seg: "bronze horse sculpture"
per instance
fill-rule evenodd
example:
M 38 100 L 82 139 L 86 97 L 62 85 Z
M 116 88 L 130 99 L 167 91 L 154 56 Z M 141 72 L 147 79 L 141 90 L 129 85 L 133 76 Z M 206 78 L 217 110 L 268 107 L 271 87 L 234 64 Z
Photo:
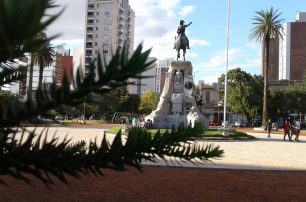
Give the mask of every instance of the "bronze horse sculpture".
M 185 62 L 185 57 L 187 45 L 188 43 L 187 39 L 185 35 L 184 35 L 180 37 L 175 37 L 175 46 L 177 53 L 177 61 L 180 57 L 180 50 L 183 50 L 183 58 Z
M 186 35 L 185 36 L 185 31 L 186 27 L 190 26 L 193 23 L 191 22 L 185 26 L 184 22 L 185 23 L 183 19 L 182 21 L 181 19 L 180 24 L 177 30 L 178 37 L 175 37 L 175 48 L 177 52 L 177 61 L 180 57 L 180 52 L 181 48 L 183 51 L 183 57 L 185 62 L 185 60 L 186 49 L 189 49 L 189 41 Z

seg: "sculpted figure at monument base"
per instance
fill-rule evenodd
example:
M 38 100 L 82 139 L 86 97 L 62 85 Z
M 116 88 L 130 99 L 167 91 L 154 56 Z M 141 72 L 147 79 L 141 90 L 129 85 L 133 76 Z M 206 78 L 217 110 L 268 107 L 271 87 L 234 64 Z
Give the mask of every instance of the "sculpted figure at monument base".
M 182 122 L 186 127 L 190 122 L 193 126 L 195 122 L 202 122 L 206 128 L 208 126 L 208 122 L 204 116 L 200 112 L 197 106 L 193 93 L 192 65 L 190 61 L 173 61 L 170 65 L 165 81 L 164 89 L 163 90 L 156 110 L 155 110 L 149 115 L 145 119 L 149 119 L 152 121 L 153 127 L 158 128 L 167 128 L 178 127 Z

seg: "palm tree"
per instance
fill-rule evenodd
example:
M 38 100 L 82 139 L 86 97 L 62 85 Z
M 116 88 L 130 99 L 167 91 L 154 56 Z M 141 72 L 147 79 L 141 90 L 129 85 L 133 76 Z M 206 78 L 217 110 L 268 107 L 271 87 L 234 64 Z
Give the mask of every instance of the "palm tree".
M 278 40 L 282 38 L 283 28 L 282 24 L 283 19 L 278 19 L 282 13 L 278 13 L 278 10 L 274 10 L 272 6 L 268 11 L 261 10 L 256 12 L 256 16 L 253 17 L 254 22 L 252 24 L 255 26 L 251 30 L 250 39 L 255 39 L 262 42 L 263 54 L 263 65 L 264 75 L 263 73 L 264 79 L 264 88 L 263 105 L 262 124 L 265 125 L 267 121 L 268 117 L 268 81 L 269 59 L 269 48 L 270 42 L 274 40 Z
M 49 41 L 48 40 L 43 44 L 42 44 L 38 50 L 34 53 L 33 54 L 33 59 L 34 63 L 39 65 L 39 80 L 38 87 L 40 87 L 42 86 L 43 74 L 43 68 L 49 66 L 54 62 L 55 52 Z M 43 40 L 47 39 L 47 37 L 45 33 L 44 32 L 40 32 L 38 38 L 40 38 Z

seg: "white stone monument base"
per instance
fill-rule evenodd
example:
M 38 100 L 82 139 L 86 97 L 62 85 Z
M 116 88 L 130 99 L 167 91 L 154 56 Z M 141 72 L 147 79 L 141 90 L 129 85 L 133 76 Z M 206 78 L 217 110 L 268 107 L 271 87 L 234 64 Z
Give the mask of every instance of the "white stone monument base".
M 165 129 L 170 129 L 174 126 L 176 129 L 182 122 L 186 128 L 190 123 L 193 127 L 195 122 L 201 122 L 204 127 L 208 128 L 208 122 L 204 116 L 200 112 L 196 103 L 195 99 L 193 95 L 193 83 L 192 70 L 193 68 L 191 62 L 187 61 L 173 61 L 171 63 L 165 79 L 165 83 L 157 108 L 149 115 L 145 117 L 146 122 L 149 118 L 150 119 L 154 128 Z
M 206 121 L 202 115 L 195 112 L 194 113 L 190 112 L 187 116 L 185 115 L 173 114 L 175 115 L 168 115 L 156 116 L 153 114 L 146 116 L 145 119 L 146 120 L 150 119 L 151 120 L 153 124 L 153 128 L 164 129 L 170 129 L 174 127 L 174 128 L 178 128 L 178 127 L 182 122 L 185 127 L 187 127 L 190 123 L 192 127 L 194 126 L 195 122 L 202 122 L 202 123 Z

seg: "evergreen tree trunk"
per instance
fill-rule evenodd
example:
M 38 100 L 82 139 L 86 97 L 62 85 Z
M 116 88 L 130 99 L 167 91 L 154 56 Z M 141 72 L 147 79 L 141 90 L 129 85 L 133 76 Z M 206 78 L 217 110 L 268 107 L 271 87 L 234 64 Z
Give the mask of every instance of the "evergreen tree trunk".
M 39 80 L 38 87 L 41 87 L 42 86 L 43 74 L 43 69 L 44 67 L 42 62 L 40 62 L 39 67 Z
M 263 108 L 262 121 L 262 125 L 265 126 L 267 122 L 268 118 L 268 74 L 269 56 L 269 47 L 270 37 L 268 36 L 266 36 L 264 40 L 264 64 L 263 62 L 264 68 L 264 87 L 263 104 Z

